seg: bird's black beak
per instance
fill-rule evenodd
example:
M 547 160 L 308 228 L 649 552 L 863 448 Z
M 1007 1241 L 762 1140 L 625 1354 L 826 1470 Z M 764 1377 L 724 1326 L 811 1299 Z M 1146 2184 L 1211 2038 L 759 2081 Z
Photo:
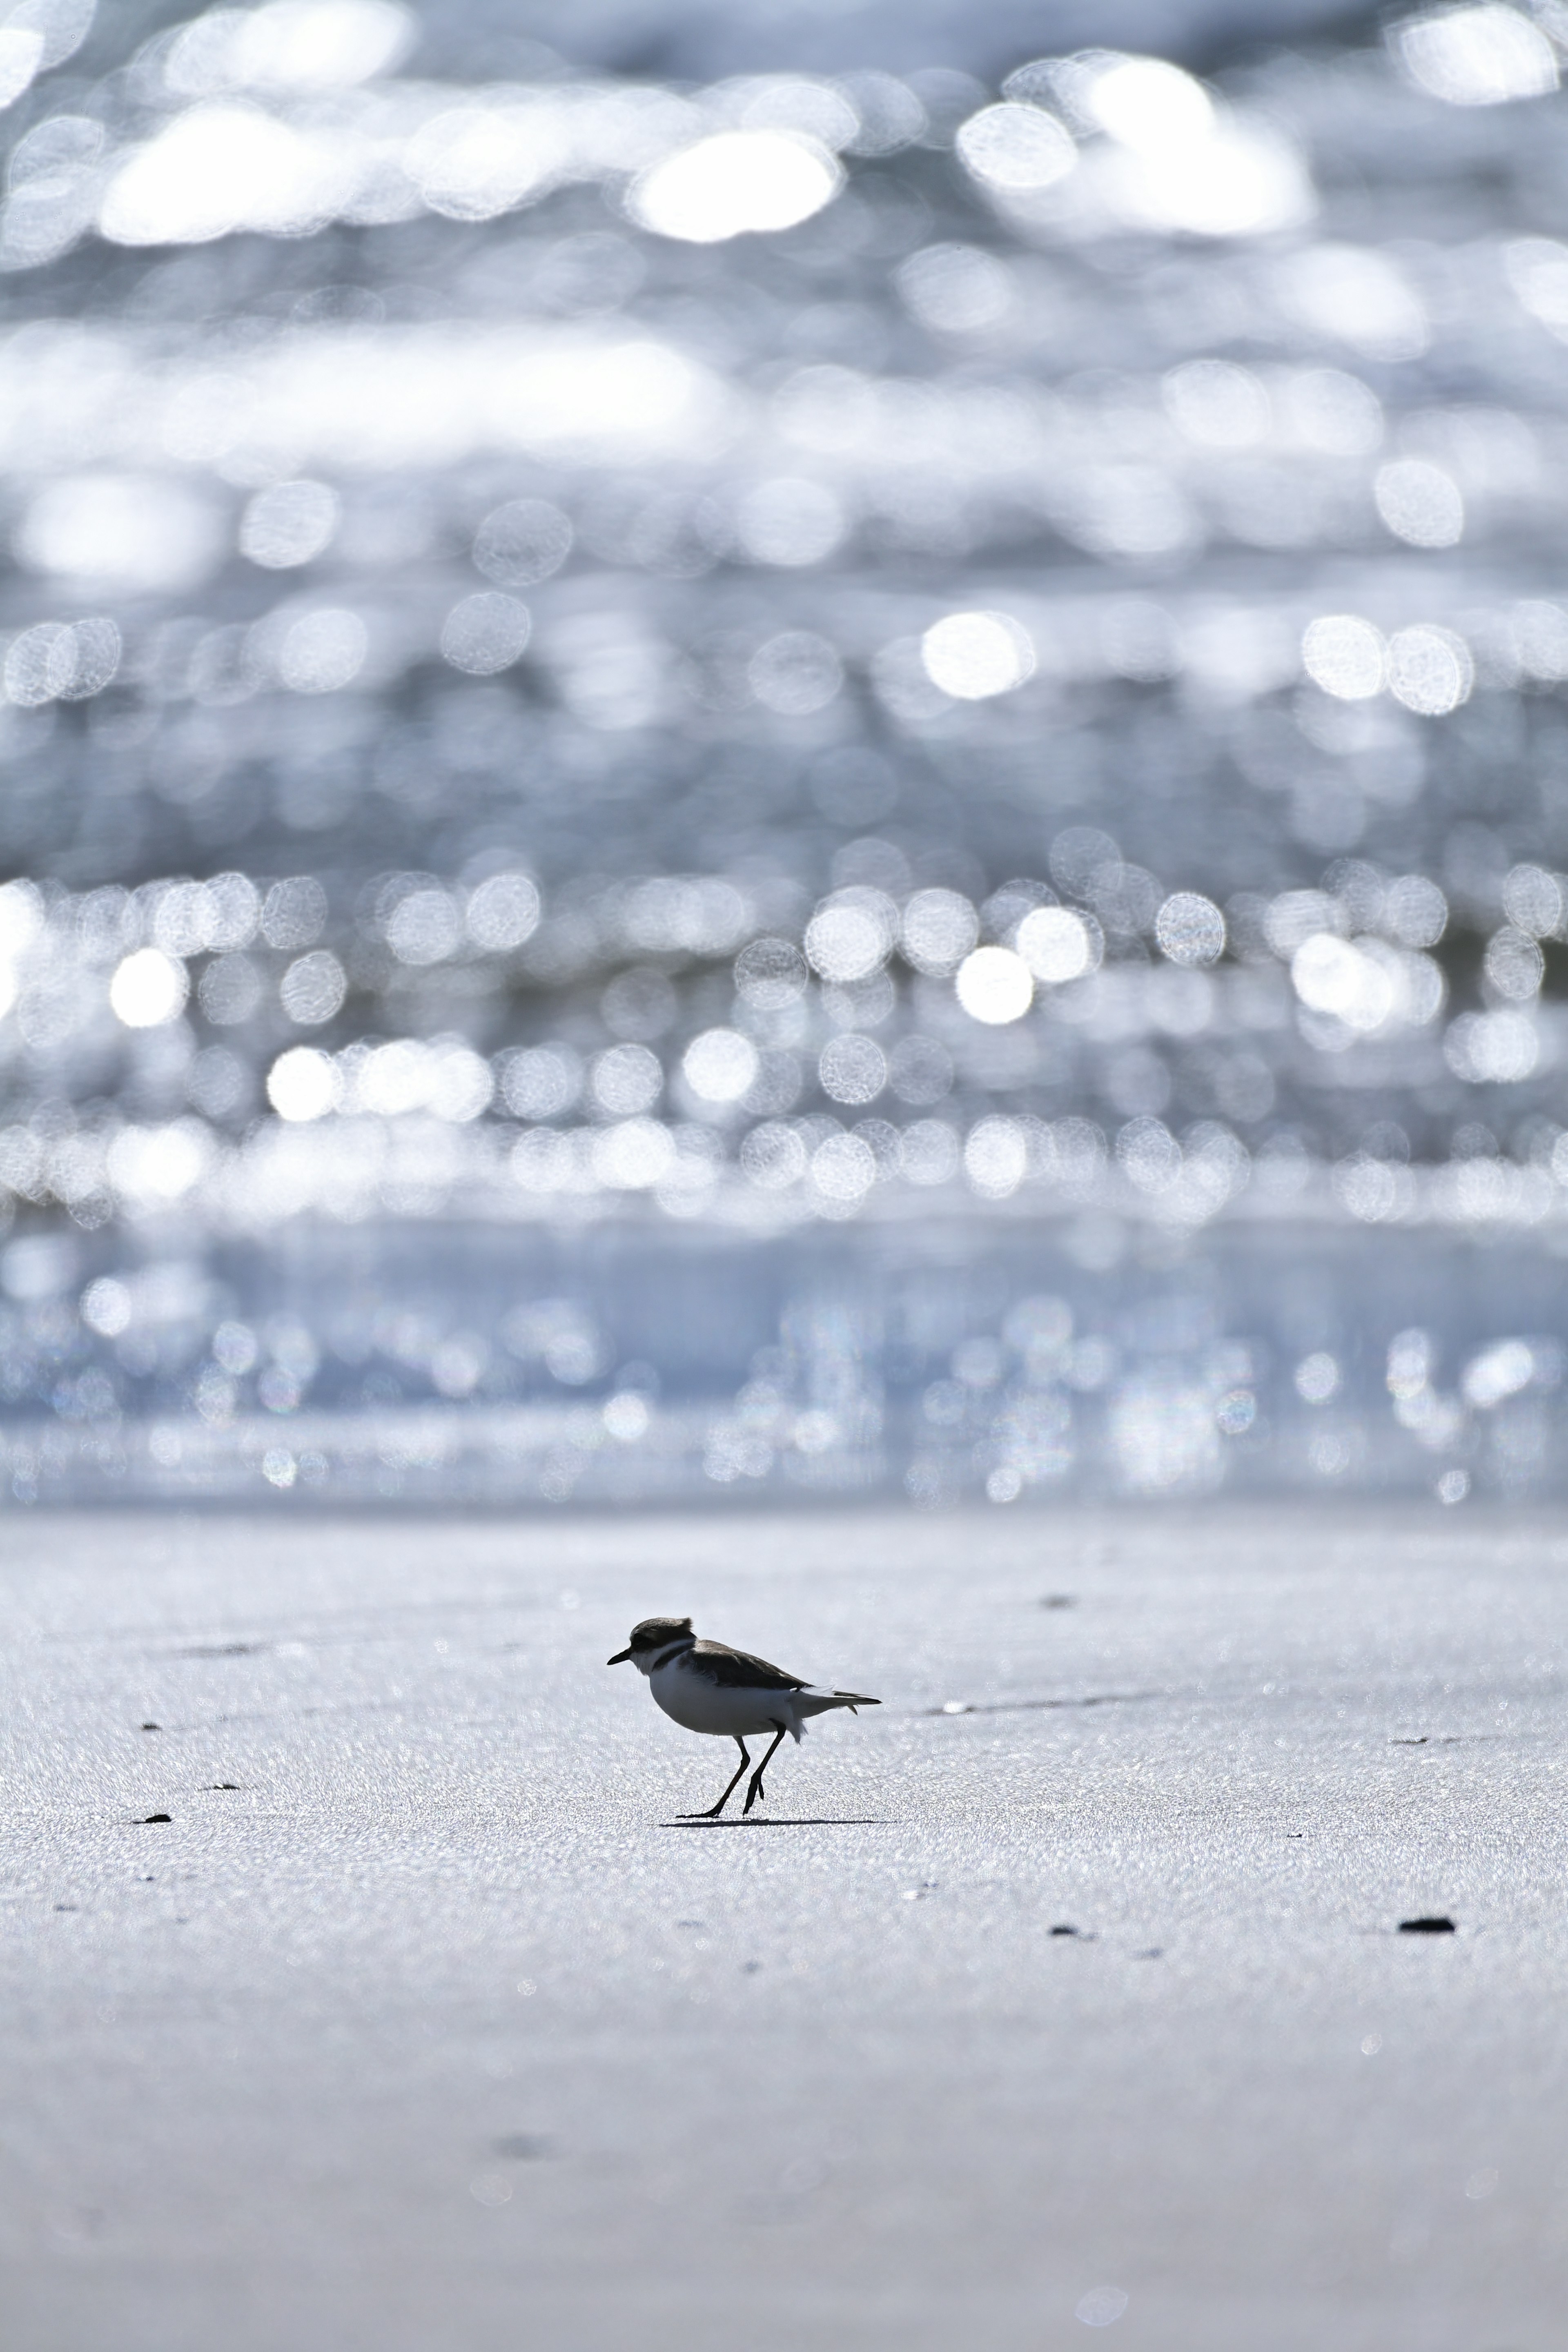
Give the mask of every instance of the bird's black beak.
M 606 1661 L 606 1665 L 613 1665 L 629 1660 L 633 1654 L 629 1647 Z

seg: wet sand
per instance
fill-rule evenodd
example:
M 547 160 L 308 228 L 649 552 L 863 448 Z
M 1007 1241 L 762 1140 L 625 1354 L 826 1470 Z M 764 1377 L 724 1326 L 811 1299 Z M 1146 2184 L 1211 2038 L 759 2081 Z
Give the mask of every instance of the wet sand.
M 1127 2352 L 1548 2352 L 1568 2305 L 1564 1636 L 1568 1517 L 1241 1506 L 1193 1512 L 335 1519 L 11 1514 L 0 1528 L 8 1837 L 0 1868 L 0 2228 L 8 2352 L 466 2352 L 949 2347 L 1048 2352 L 1104 2324 Z M 763 1819 L 714 1829 L 675 1822 L 718 1793 L 735 1752 L 668 1724 L 630 1667 L 604 1669 L 636 1617 L 671 1609 L 798 1672 L 881 1694 L 881 1709 L 822 1720 L 773 1764 Z

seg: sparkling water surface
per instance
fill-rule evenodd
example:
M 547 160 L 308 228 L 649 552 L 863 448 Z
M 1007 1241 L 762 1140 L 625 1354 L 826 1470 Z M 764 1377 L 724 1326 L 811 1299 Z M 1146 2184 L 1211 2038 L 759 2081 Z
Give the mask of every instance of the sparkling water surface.
M 198 15 L 34 0 L 0 30 L 0 493 L 10 560 L 0 580 L 1 1466 L 12 1498 L 153 1493 L 589 1499 L 901 1489 L 916 1503 L 1289 1486 L 1529 1492 L 1559 1475 L 1568 1133 L 1560 1119 L 1568 961 L 1568 124 L 1562 8 L 1475 5 L 1355 24 L 1171 17 L 1175 61 L 1127 47 L 971 55 L 940 17 L 803 29 L 788 59 L 701 16 L 607 18 L 556 52 L 469 9 L 300 0 Z

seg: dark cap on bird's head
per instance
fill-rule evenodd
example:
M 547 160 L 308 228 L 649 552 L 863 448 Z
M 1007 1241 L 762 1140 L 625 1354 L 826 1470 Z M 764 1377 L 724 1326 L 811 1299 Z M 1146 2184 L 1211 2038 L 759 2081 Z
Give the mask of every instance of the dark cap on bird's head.
M 643 1621 L 634 1627 L 627 1648 L 609 1659 L 606 1664 L 613 1664 L 647 1656 L 677 1643 L 692 1640 L 692 1620 L 688 1616 L 682 1618 L 657 1617 Z

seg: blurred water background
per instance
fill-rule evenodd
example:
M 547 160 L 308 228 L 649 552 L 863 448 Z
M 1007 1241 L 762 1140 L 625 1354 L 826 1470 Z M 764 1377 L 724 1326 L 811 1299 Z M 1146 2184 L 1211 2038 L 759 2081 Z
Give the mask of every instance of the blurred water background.
M 248 9 L 23 0 L 0 20 L 0 503 L 8 554 L 0 580 L 0 1488 L 13 1502 L 136 1496 L 580 1500 L 903 1491 L 913 1503 L 1296 1488 L 1525 1494 L 1563 1485 L 1568 1013 L 1568 9 L 1555 0 L 1374 14 L 1319 6 L 702 8 L 273 0 Z

